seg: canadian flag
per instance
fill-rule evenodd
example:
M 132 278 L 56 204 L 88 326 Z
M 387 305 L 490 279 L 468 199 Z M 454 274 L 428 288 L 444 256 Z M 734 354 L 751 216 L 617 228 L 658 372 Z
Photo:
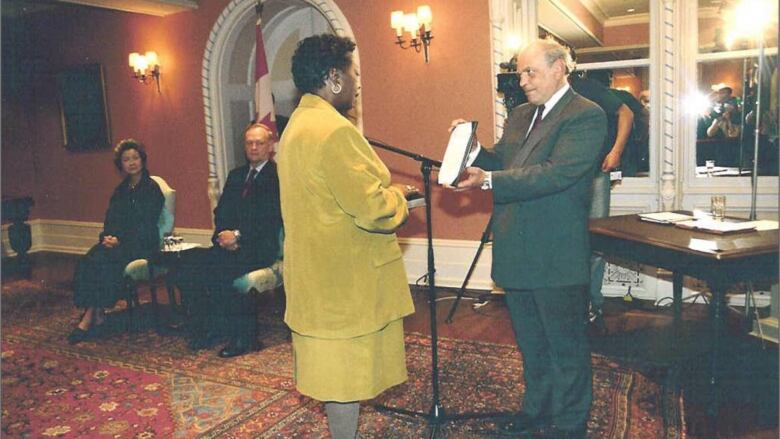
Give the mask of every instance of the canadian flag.
M 271 128 L 276 138 L 278 138 L 278 132 L 275 121 L 275 116 L 273 104 L 271 81 L 264 45 L 261 23 L 263 4 L 261 0 L 258 0 L 256 7 L 256 54 L 255 77 L 255 92 L 254 96 L 255 112 L 255 121 L 259 121 Z

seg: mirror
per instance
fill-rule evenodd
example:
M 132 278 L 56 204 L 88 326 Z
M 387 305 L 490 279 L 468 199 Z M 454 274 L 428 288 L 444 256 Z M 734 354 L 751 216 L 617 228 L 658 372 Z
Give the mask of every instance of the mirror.
M 595 81 L 606 87 L 634 113 L 634 123 L 621 159 L 621 169 L 624 177 L 647 177 L 651 168 L 649 151 L 650 95 L 649 63 L 650 49 L 650 0 L 585 0 L 564 2 L 549 0 L 539 0 L 539 37 L 552 36 L 563 43 L 576 49 L 577 70 L 573 73 Z
M 740 37 L 735 33 L 736 23 L 740 23 L 741 2 L 729 1 L 698 0 L 698 37 L 697 90 L 689 100 L 689 111 L 696 115 L 696 177 L 718 177 L 751 176 L 754 164 L 756 121 L 759 127 L 757 172 L 759 176 L 778 176 L 778 163 L 777 90 L 771 84 L 777 84 L 777 3 L 771 0 L 765 0 L 766 13 L 750 10 L 747 15 L 748 31 L 765 30 L 748 37 Z M 759 38 L 763 38 L 764 48 L 763 71 L 759 69 Z M 761 23 L 762 15 L 768 18 L 766 23 Z M 755 111 L 760 100 L 760 115 Z
M 758 87 L 758 57 L 746 57 L 711 61 L 705 60 L 698 63 L 698 96 L 694 101 L 698 107 L 694 109 L 696 113 L 696 176 L 701 177 L 715 176 L 719 177 L 748 175 L 752 173 L 754 156 L 756 117 L 756 99 Z M 776 78 L 777 55 L 766 56 L 761 91 L 761 115 L 759 123 L 758 176 L 778 176 L 778 149 L 777 98 L 771 99 L 772 78 Z

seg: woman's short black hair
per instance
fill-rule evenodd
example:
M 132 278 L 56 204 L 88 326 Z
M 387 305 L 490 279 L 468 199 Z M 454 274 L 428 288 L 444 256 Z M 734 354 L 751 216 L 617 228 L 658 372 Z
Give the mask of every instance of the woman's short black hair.
M 147 160 L 147 156 L 144 145 L 141 142 L 134 139 L 124 139 L 119 142 L 114 150 L 114 163 L 118 170 L 122 172 L 122 156 L 125 151 L 132 149 L 137 151 L 142 161 L 143 167 L 146 168 Z
M 352 62 L 351 54 L 356 46 L 354 42 L 348 38 L 329 34 L 322 34 L 306 38 L 300 42 L 292 58 L 292 72 L 295 85 L 301 93 L 313 93 L 323 87 L 326 79 L 331 68 L 335 68 L 345 72 Z

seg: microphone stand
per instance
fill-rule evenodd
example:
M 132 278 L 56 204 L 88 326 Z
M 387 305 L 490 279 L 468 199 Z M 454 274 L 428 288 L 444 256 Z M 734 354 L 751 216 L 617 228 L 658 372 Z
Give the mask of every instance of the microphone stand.
M 496 418 L 504 415 L 497 413 L 469 413 L 450 415 L 445 414 L 440 398 L 439 385 L 437 313 L 435 281 L 435 267 L 432 237 L 431 193 L 430 176 L 433 167 L 441 167 L 442 163 L 419 154 L 411 152 L 395 147 L 374 139 L 367 138 L 369 144 L 388 151 L 411 158 L 421 163 L 421 171 L 423 179 L 426 219 L 427 245 L 427 272 L 431 338 L 432 382 L 432 406 L 428 413 L 424 413 L 380 405 L 376 406 L 377 409 L 388 411 L 408 416 L 423 417 L 431 427 L 430 439 L 437 438 L 442 424 L 453 420 L 487 418 Z
M 446 318 L 444 323 L 451 324 L 453 321 L 453 317 L 465 292 L 468 283 L 474 271 L 485 245 L 490 239 L 493 218 L 492 214 L 482 234 L 478 248 L 468 270 L 454 301 Z M 487 293 L 484 297 L 488 297 L 491 293 Z

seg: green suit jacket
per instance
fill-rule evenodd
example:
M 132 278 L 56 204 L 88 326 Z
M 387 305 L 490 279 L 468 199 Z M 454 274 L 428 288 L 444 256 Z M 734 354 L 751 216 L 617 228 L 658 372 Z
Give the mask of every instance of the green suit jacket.
M 534 114 L 536 107 L 528 104 L 517 107 L 509 116 L 502 138 L 490 149 L 481 150 L 473 166 L 492 171 L 493 201 L 493 255 L 492 276 L 497 285 L 511 289 L 535 289 L 585 284 L 589 282 L 589 262 L 590 252 L 588 226 L 592 180 L 599 150 L 606 134 L 606 118 L 604 112 L 594 103 L 568 90 L 526 139 L 526 135 Z
M 414 311 L 401 251 L 394 232 L 409 216 L 403 192 L 392 186 L 389 171 L 358 130 L 326 101 L 312 94 L 306 94 L 292 115 L 280 142 L 278 160 L 282 217 L 285 229 L 284 256 L 284 280 L 287 299 L 285 321 L 293 331 L 306 336 L 335 339 L 349 338 L 372 333 Z

